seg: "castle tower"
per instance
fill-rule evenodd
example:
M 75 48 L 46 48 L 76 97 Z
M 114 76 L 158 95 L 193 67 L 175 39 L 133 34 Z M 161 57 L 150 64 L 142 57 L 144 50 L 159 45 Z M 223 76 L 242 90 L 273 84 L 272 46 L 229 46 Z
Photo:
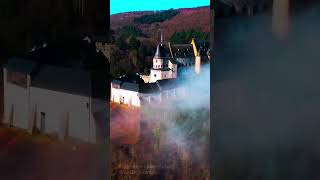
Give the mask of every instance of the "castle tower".
M 157 47 L 153 60 L 153 67 L 150 71 L 150 83 L 155 82 L 158 80 L 169 79 L 176 78 L 177 76 L 177 64 L 171 56 L 170 58 L 170 51 L 169 53 L 165 47 L 165 46 L 163 38 L 163 33 L 161 33 L 161 40 Z
M 198 53 L 195 57 L 195 71 L 198 75 L 201 71 L 201 56 L 199 51 Z
M 273 0 L 273 9 L 272 26 L 272 30 L 275 36 L 279 39 L 286 39 L 288 35 L 289 25 L 289 0 Z
M 192 43 L 195 57 L 195 71 L 198 75 L 200 73 L 201 69 L 201 58 L 200 51 L 198 50 L 194 39 L 192 39 L 191 45 Z

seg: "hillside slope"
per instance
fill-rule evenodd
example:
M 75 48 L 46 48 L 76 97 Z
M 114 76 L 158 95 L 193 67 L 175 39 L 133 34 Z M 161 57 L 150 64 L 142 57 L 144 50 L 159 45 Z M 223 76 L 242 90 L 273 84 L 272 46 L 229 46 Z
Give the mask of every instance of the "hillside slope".
M 112 30 L 116 31 L 120 28 L 126 25 L 131 25 L 136 27 L 142 30 L 144 34 L 152 39 L 157 40 L 159 39 L 159 32 L 162 30 L 164 33 L 165 39 L 168 39 L 174 32 L 179 31 L 187 30 L 192 28 L 199 29 L 205 32 L 210 32 L 210 9 L 208 5 L 204 7 L 194 8 L 186 8 L 177 10 L 179 13 L 174 17 L 170 19 L 160 23 L 144 24 L 139 24 L 134 22 L 134 18 L 149 14 L 154 14 L 150 11 L 138 12 L 134 12 L 117 14 L 110 16 L 111 28 Z

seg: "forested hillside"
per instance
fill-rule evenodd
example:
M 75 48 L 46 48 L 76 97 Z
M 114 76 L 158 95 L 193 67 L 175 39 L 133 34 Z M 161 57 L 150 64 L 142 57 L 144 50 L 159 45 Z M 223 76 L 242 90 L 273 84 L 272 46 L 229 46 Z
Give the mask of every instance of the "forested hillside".
M 195 38 L 207 41 L 209 40 L 210 24 L 210 9 L 207 5 L 206 7 L 190 8 L 180 9 L 152 12 L 148 11 L 142 12 L 130 12 L 112 15 L 111 18 L 111 27 L 112 31 L 111 36 L 111 42 L 115 45 L 111 55 L 111 74 L 116 77 L 123 74 L 139 72 L 143 72 L 148 73 L 148 69 L 150 69 L 156 46 L 160 40 L 160 33 L 163 32 L 165 42 L 170 41 L 175 44 L 183 44 L 191 42 L 191 38 Z

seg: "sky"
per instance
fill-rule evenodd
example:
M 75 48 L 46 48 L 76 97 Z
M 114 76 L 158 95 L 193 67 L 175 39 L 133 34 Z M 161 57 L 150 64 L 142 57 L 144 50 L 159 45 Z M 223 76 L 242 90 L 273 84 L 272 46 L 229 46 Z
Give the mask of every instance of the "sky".
M 189 8 L 203 6 L 209 6 L 210 4 L 210 0 L 111 0 L 110 5 L 111 8 L 110 15 L 125 12 L 137 11 L 156 10 L 166 10 L 171 8 L 175 9 L 180 8 Z

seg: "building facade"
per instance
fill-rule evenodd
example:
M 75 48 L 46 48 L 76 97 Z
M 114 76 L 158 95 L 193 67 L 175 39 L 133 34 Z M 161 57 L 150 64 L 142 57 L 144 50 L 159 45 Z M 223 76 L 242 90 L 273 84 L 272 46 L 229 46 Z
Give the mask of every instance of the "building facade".
M 185 87 L 180 79 L 172 79 L 158 80 L 154 83 L 144 83 L 138 74 L 137 75 L 123 76 L 119 78 L 112 81 L 111 84 L 111 102 L 121 104 L 131 107 L 140 107 L 144 105 L 160 105 L 168 101 L 186 97 L 188 93 L 187 92 L 187 87 Z
M 2 122 L 7 125 L 27 130 L 31 133 L 40 133 L 55 136 L 62 140 L 71 139 L 92 143 L 96 143 L 99 139 L 102 132 L 100 125 L 107 120 L 107 109 L 109 106 L 108 100 L 103 98 L 97 98 L 92 96 L 91 85 L 91 76 L 89 72 L 81 69 L 66 68 L 49 65 L 40 66 L 36 63 L 28 60 L 15 58 L 10 60 L 8 64 L 3 68 L 4 86 L 4 114 Z
M 173 57 L 170 57 L 170 55 L 165 48 L 163 42 L 160 42 L 162 43 L 158 45 L 157 48 L 155 55 L 153 59 L 153 66 L 150 71 L 150 82 L 152 83 L 158 81 L 156 80 L 168 79 L 172 79 L 177 77 L 177 67 L 178 63 L 175 61 Z

